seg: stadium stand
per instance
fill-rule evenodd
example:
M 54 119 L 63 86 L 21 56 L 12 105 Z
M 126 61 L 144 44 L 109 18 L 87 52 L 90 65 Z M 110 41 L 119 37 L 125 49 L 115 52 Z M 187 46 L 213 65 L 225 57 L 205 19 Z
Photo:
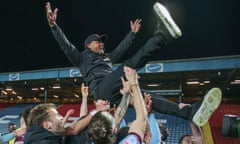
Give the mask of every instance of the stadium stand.
M 0 110 L 1 110 L 8 107 L 12 105 L 13 104 L 5 103 L 1 103 L 0 106 Z

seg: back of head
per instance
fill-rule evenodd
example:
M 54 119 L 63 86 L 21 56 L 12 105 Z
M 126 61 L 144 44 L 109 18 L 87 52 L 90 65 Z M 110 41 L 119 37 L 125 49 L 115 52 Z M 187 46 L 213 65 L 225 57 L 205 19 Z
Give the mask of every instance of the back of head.
M 166 126 L 162 125 L 159 125 L 160 130 L 161 134 L 161 138 L 163 141 L 167 141 L 166 140 L 169 134 L 169 132 Z
M 95 114 L 91 120 L 88 127 L 88 133 L 89 141 L 94 143 L 95 144 L 112 144 L 115 142 L 116 138 L 114 134 L 113 135 L 113 131 L 115 127 L 115 121 L 113 117 L 112 117 L 110 113 L 103 111 Z
M 192 144 L 192 137 L 191 139 L 192 135 L 190 134 L 186 134 L 182 136 L 179 141 L 179 144 Z
M 39 104 L 32 108 L 30 113 L 28 117 L 28 125 L 42 125 L 42 124 L 45 120 L 49 120 L 48 110 L 51 108 L 55 108 L 57 107 L 53 104 L 51 103 L 48 103 L 44 104 Z
M 28 119 L 28 117 L 32 108 L 33 107 L 29 107 L 27 108 L 22 112 L 20 113 L 19 117 L 21 118 L 22 117 L 26 125 L 28 125 L 28 121 L 27 123 Z

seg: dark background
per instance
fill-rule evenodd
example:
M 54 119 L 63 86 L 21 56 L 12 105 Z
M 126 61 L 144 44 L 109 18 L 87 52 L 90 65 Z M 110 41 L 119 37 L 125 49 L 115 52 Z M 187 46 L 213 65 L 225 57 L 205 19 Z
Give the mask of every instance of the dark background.
M 161 2 L 169 9 L 176 22 L 182 30 L 184 36 L 179 39 L 159 50 L 150 60 L 152 61 L 191 58 L 218 56 L 239 55 L 240 53 L 239 43 L 240 23 L 240 17 L 239 0 L 162 0 Z M 45 5 L 46 1 L 42 0 L 8 0 L 1 1 L 0 12 L 0 48 L 1 52 L 0 57 L 0 72 L 8 72 L 34 70 L 41 69 L 65 67 L 72 66 L 56 42 L 52 35 L 47 23 L 45 11 Z M 106 33 L 109 37 L 108 41 L 105 45 L 106 51 L 110 51 L 115 48 L 118 44 L 129 31 L 129 21 L 138 18 L 142 18 L 142 27 L 130 49 L 120 62 L 129 57 L 150 37 L 153 32 L 155 21 L 152 11 L 152 6 L 155 1 L 151 0 L 58 0 L 50 0 L 53 8 L 59 8 L 57 23 L 63 30 L 71 42 L 82 52 L 85 37 L 92 33 Z

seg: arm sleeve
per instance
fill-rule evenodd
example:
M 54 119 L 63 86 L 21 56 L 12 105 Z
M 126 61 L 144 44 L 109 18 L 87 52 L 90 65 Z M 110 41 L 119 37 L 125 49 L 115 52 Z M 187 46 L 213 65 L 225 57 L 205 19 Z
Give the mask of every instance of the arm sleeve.
M 135 37 L 136 33 L 130 32 L 125 36 L 125 37 L 121 43 L 110 53 L 110 57 L 113 63 L 116 63 L 126 51 L 130 46 L 130 45 L 133 41 Z
M 120 128 L 128 126 L 127 125 L 125 119 L 122 119 L 121 123 L 120 124 Z
M 2 136 L 0 136 L 0 144 L 5 143 L 9 141 L 15 137 L 13 133 L 13 132 L 6 134 Z
M 141 140 L 140 136 L 138 134 L 134 133 L 129 133 L 124 139 L 119 142 L 119 144 L 141 144 L 142 143 Z
M 60 47 L 71 62 L 72 64 L 76 66 L 80 65 L 81 61 L 82 63 L 82 58 L 81 54 L 69 40 L 68 40 L 63 32 L 60 27 L 56 24 L 51 29 L 53 35 Z
M 150 126 L 150 129 L 152 137 L 150 143 L 151 144 L 160 144 L 161 142 L 161 135 L 158 124 L 153 113 L 150 113 L 148 117 Z

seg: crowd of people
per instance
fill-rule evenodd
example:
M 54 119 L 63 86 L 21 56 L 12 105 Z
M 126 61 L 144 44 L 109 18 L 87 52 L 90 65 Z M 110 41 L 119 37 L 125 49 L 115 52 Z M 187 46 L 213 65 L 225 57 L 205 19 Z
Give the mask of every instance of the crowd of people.
M 167 128 L 158 123 L 152 111 L 152 100 L 150 94 L 142 93 L 140 87 L 136 70 L 132 69 L 128 67 L 124 67 L 125 78 L 121 77 L 121 79 L 123 86 L 120 90 L 122 97 L 120 104 L 116 107 L 111 108 L 108 100 L 95 101 L 95 109 L 90 112 L 87 109 L 87 99 L 89 95 L 88 87 L 82 84 L 81 88 L 82 94 L 82 101 L 80 109 L 79 119 L 66 127 L 66 122 L 69 116 L 73 113 L 72 109 L 68 110 L 65 116 L 60 115 L 55 105 L 51 103 L 38 104 L 36 106 L 25 109 L 20 115 L 20 127 L 18 130 L 15 124 L 9 122 L 9 133 L 4 136 L 11 135 L 1 143 L 7 142 L 10 144 L 19 144 L 23 143 L 36 144 L 40 143 L 67 144 L 75 143 L 84 144 L 88 143 L 101 144 L 130 143 L 161 144 L 167 139 L 168 133 Z M 179 142 L 185 144 L 185 143 L 194 141 L 197 143 L 203 143 L 203 138 L 197 126 L 191 122 L 192 135 L 184 135 Z M 129 105 L 134 107 L 136 114 L 135 120 L 128 124 L 123 119 Z M 179 104 L 179 109 L 181 109 L 188 104 Z
M 45 6 L 48 23 L 54 37 L 63 51 L 72 63 L 79 68 L 86 84 L 81 86 L 82 100 L 79 119 L 66 127 L 66 122 L 73 112 L 72 108 L 63 117 L 57 110 L 56 104 L 48 103 L 39 104 L 24 111 L 21 115 L 21 128 L 9 133 L 10 137 L 8 139 L 1 137 L 0 141 L 6 142 L 11 141 L 16 144 L 24 143 L 25 144 L 41 144 L 45 143 L 50 144 L 83 144 L 87 143 L 92 144 L 113 144 L 117 143 L 122 144 L 139 144 L 143 143 L 148 144 L 162 144 L 167 139 L 168 133 L 167 128 L 158 123 L 152 111 L 154 110 L 160 113 L 169 114 L 188 120 L 192 131 L 192 135 L 185 135 L 179 142 L 184 144 L 188 142 L 192 143 L 201 144 L 205 142 L 201 131 L 201 127 L 206 124 L 212 114 L 217 108 L 221 101 L 221 90 L 218 88 L 213 88 L 203 97 L 201 101 L 191 104 L 177 103 L 169 100 L 163 97 L 154 95 L 154 93 L 145 93 L 138 80 L 137 70 L 146 64 L 148 58 L 157 50 L 176 39 L 182 36 L 181 31 L 165 7 L 157 1 L 153 6 L 153 10 L 157 21 L 153 36 L 130 58 L 125 60 L 117 69 L 113 70 L 112 65 L 116 63 L 127 50 L 130 46 L 141 27 L 141 18 L 134 21 L 130 21 L 130 31 L 123 40 L 111 53 L 104 53 L 104 44 L 107 40 L 107 35 L 91 34 L 85 40 L 85 49 L 81 52 L 70 42 L 56 22 L 58 9 L 52 9 L 48 1 Z M 126 123 L 124 117 L 129 105 L 134 108 L 136 115 L 135 119 L 131 123 Z M 87 101 L 89 94 L 89 90 L 94 98 L 95 105 L 95 109 L 89 112 L 87 110 Z

